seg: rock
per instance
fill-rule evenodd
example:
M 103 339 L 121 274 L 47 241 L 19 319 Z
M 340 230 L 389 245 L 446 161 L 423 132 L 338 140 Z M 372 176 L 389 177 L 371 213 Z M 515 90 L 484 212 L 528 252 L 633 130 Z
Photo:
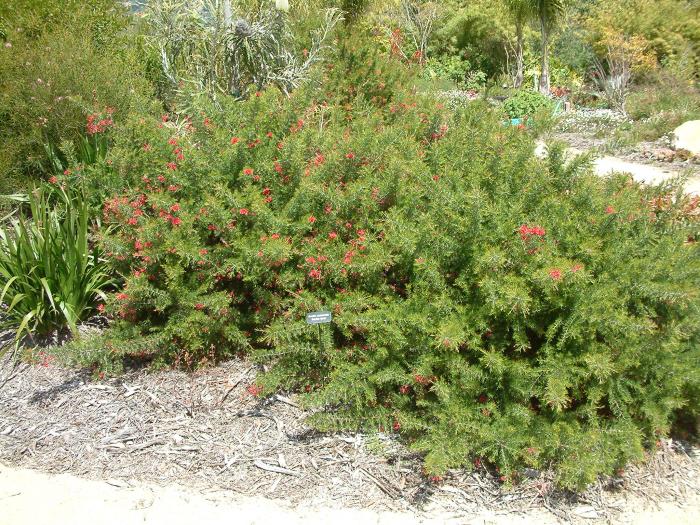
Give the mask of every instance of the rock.
M 653 151 L 652 158 L 659 161 L 666 162 L 672 162 L 675 157 L 675 151 L 671 149 L 667 148 L 661 148 Z
M 682 149 L 690 151 L 694 156 L 700 156 L 700 120 L 696 120 L 692 121 L 688 121 L 675 129 L 673 133 L 675 138 L 673 143 L 674 149 Z
M 591 506 L 587 505 L 576 506 L 572 511 L 573 513 L 578 516 L 585 519 L 596 519 L 600 518 L 600 514 L 598 513 L 596 509 Z

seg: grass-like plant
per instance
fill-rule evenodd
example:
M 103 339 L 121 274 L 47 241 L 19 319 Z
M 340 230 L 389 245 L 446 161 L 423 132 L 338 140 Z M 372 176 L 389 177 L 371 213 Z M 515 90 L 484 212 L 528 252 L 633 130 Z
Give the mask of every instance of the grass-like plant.
M 0 328 L 15 330 L 15 344 L 23 342 L 31 343 L 55 330 L 69 330 L 75 334 L 79 322 L 96 307 L 97 301 L 105 296 L 104 292 L 113 281 L 106 271 L 98 250 L 90 245 L 89 236 L 90 220 L 87 202 L 81 190 L 67 189 L 58 185 L 44 183 L 26 196 L 15 195 L 9 198 L 21 203 L 16 217 L 8 218 L 0 227 L 0 304 L 2 308 L 0 315 Z

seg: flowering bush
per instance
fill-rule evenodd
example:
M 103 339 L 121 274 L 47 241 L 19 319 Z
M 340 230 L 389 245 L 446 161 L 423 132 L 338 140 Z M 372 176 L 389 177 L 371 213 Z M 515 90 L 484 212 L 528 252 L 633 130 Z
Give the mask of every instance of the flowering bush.
M 115 107 L 119 113 L 148 104 L 144 100 L 149 91 L 136 51 L 129 47 L 129 36 L 125 29 L 129 23 L 126 9 L 121 3 L 108 0 L 85 2 L 74 0 L 17 1 L 1 3 L 0 17 L 9 29 L 6 41 L 0 47 L 0 121 L 2 128 L 0 135 L 0 194 L 27 192 L 38 177 L 47 178 L 56 170 L 56 160 L 66 161 L 63 150 L 68 143 L 78 150 L 85 146 L 85 118 L 92 108 Z
M 642 454 L 645 446 L 669 429 L 672 415 L 698 387 L 699 307 L 696 285 L 700 269 L 695 206 L 674 187 L 643 188 L 622 175 L 602 180 L 590 174 L 584 159 L 565 164 L 561 150 L 553 148 L 546 162 L 536 159 L 528 135 L 501 125 L 499 116 L 477 102 L 452 115 L 431 99 L 416 96 L 393 67 L 375 56 L 372 75 L 360 78 L 347 70 L 348 57 L 326 70 L 323 88 L 306 87 L 286 99 L 271 90 L 217 111 L 208 107 L 195 119 L 153 121 L 135 118 L 120 129 L 111 155 L 114 173 L 124 187 L 103 206 L 103 222 L 113 225 L 101 242 L 126 283 L 107 306 L 121 321 L 115 328 L 132 341 L 110 348 L 115 354 L 136 352 L 161 362 L 193 366 L 239 351 L 248 351 L 271 368 L 249 391 L 257 396 L 281 388 L 301 389 L 309 403 L 327 408 L 311 418 L 320 429 L 357 428 L 402 432 L 415 449 L 426 452 L 426 472 L 437 476 L 450 467 L 489 460 L 505 479 L 514 480 L 521 466 L 557 466 L 562 486 L 578 487 Z M 321 309 L 333 311 L 333 323 L 318 332 L 304 323 L 305 313 Z M 147 344 L 135 350 L 132 342 L 145 335 Z

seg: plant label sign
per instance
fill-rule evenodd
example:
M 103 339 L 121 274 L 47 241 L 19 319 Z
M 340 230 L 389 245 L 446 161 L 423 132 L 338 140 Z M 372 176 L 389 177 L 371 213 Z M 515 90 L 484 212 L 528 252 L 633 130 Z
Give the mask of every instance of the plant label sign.
M 325 311 L 318 312 L 313 312 L 306 315 L 306 322 L 311 325 L 322 324 L 331 322 L 332 316 L 331 312 Z

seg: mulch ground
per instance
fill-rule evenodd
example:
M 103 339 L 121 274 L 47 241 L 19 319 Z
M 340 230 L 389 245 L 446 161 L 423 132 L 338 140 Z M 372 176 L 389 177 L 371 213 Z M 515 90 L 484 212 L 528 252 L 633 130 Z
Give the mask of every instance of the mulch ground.
M 52 473 L 69 473 L 124 486 L 139 482 L 178 485 L 203 491 L 228 490 L 247 495 L 281 499 L 292 504 L 356 507 L 379 510 L 434 509 L 466 516 L 488 508 L 500 513 L 545 509 L 562 521 L 613 520 L 631 501 L 683 503 L 700 493 L 700 460 L 695 448 L 667 439 L 646 464 L 630 466 L 620 477 L 602 479 L 583 494 L 575 495 L 555 490 L 551 472 L 528 471 L 516 488 L 503 488 L 493 473 L 484 469 L 451 471 L 442 483 L 434 484 L 422 477 L 420 458 L 406 449 L 394 435 L 320 434 L 304 424 L 306 413 L 290 398 L 279 396 L 259 401 L 245 389 L 254 381 L 257 367 L 239 359 L 197 373 L 134 371 L 117 378 L 95 382 L 88 373 L 49 366 L 10 363 L 7 359 L 0 363 L 0 463 Z

